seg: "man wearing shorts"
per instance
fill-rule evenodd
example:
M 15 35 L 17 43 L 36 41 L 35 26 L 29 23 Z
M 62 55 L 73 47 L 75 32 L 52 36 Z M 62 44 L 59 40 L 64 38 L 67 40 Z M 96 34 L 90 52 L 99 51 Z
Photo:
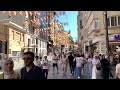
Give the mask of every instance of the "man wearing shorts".
M 57 68 L 57 75 L 58 73 L 58 60 L 59 60 L 56 54 L 54 52 L 53 61 L 53 73 L 54 75 L 55 67 Z

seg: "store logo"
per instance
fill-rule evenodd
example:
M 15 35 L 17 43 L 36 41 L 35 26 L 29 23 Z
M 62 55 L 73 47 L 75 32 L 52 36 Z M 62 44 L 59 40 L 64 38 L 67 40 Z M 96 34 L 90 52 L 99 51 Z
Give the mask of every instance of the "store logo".
M 119 35 L 115 35 L 114 38 L 116 40 L 120 40 L 120 35 L 118 34 Z

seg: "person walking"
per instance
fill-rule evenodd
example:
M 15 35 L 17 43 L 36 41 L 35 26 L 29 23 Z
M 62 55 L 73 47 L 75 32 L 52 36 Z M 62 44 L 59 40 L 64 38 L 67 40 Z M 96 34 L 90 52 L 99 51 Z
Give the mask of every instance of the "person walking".
M 120 79 L 120 64 L 119 62 L 116 66 L 115 71 L 115 79 Z
M 57 72 L 58 75 L 58 60 L 59 60 L 58 56 L 54 53 L 53 60 L 52 58 L 53 64 L 53 73 L 54 75 L 55 68 L 56 66 Z
M 98 72 L 97 67 L 100 66 L 100 59 L 99 61 L 98 56 L 95 55 L 92 61 L 93 66 L 92 69 L 92 79 L 97 79 L 97 74 Z
M 74 72 L 74 76 L 76 76 L 76 56 L 78 55 L 74 54 L 73 66 Z
M 49 66 L 50 66 L 49 62 L 46 55 L 45 57 L 44 55 L 44 60 L 43 60 L 42 65 L 43 73 L 44 73 L 46 80 L 48 76 Z
M 74 58 L 71 52 L 70 55 L 68 57 L 69 63 L 71 74 L 71 76 L 74 72 L 74 67 L 73 62 Z
M 103 79 L 109 79 L 110 72 L 110 68 L 108 67 L 110 67 L 110 63 L 109 62 L 105 57 L 105 55 L 102 55 L 102 58 L 100 62 L 101 64 L 101 75 Z
M 33 61 L 34 63 L 34 58 L 35 56 L 33 52 L 28 51 L 23 54 L 24 65 L 25 65 L 20 71 L 20 75 L 21 79 L 26 79 L 35 80 L 39 79 L 37 80 L 42 79 L 46 79 L 44 73 L 43 73 L 41 68 L 35 65 L 34 65 Z
M 13 60 L 7 59 L 9 60 L 4 60 L 3 65 L 3 72 L 4 73 L 0 74 L 0 79 L 20 79 L 20 77 L 18 73 L 13 70 L 14 66 L 14 64 Z
M 65 75 L 67 72 L 67 59 L 68 59 L 65 53 L 63 51 L 61 58 L 62 62 L 62 66 L 63 74 Z
M 84 60 L 82 56 L 78 54 L 77 53 L 76 62 L 76 75 L 79 80 L 81 78 L 81 74 L 83 61 Z
M 39 67 L 40 62 L 39 61 L 39 56 L 35 56 L 34 64 Z
M 93 65 L 92 64 L 93 56 L 94 55 L 90 54 L 88 59 L 88 63 L 87 61 L 89 70 L 90 76 L 91 79 L 92 77 L 92 69 Z

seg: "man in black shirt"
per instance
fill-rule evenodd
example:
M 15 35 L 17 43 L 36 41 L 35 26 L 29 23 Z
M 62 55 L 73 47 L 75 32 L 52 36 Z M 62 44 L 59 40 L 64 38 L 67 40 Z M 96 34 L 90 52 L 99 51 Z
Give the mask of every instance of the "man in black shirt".
M 74 71 L 74 67 L 73 62 L 74 58 L 71 52 L 70 55 L 68 56 L 69 64 L 71 73 L 72 75 Z
M 34 60 L 34 53 L 29 51 L 27 53 L 26 51 L 23 55 L 23 58 L 25 67 L 22 68 L 20 73 L 21 75 L 21 79 L 29 79 L 34 80 L 41 79 L 45 79 L 45 77 L 44 73 L 43 73 L 41 68 L 37 66 L 35 66 L 33 62 Z

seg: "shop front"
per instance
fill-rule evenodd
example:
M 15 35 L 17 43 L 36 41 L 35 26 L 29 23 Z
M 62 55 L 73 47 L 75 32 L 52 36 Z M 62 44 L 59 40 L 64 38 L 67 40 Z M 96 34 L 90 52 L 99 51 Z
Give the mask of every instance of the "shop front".
M 120 35 L 119 34 L 115 34 L 114 36 L 113 34 L 109 40 L 110 50 L 111 53 L 117 53 L 116 49 L 117 48 L 115 47 L 120 45 Z

